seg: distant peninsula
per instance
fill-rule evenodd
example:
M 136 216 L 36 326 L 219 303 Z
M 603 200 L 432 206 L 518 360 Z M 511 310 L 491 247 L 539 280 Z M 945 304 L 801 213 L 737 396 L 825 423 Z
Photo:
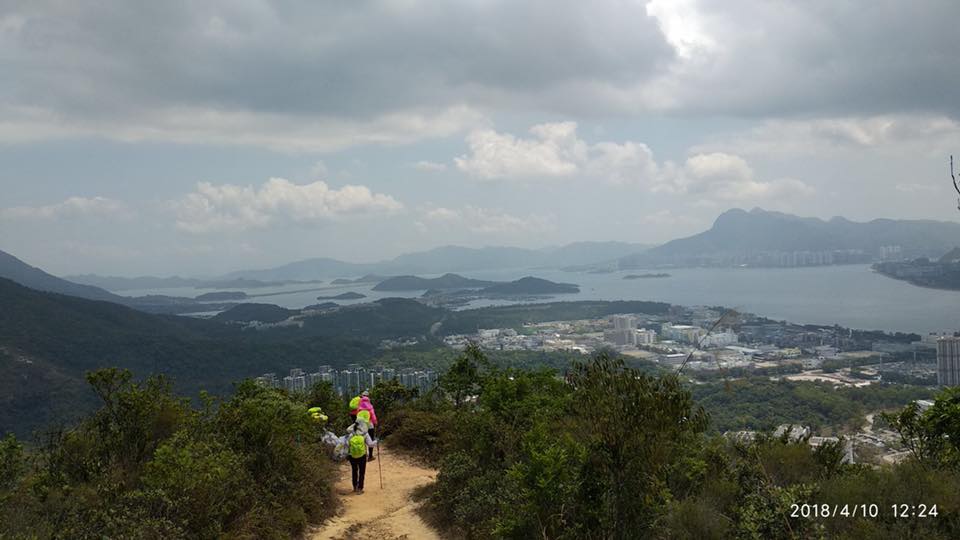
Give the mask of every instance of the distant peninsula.
M 367 274 L 356 279 L 342 278 L 335 279 L 329 283 L 333 285 L 362 284 L 365 283 L 377 283 L 388 279 L 388 276 L 384 276 L 375 274 Z
M 448 273 L 436 278 L 423 278 L 411 275 L 392 277 L 377 284 L 372 289 L 378 291 L 411 291 L 435 289 L 439 290 L 448 289 L 479 289 L 496 285 L 498 282 L 471 279 L 456 274 Z
M 230 323 L 246 323 L 257 321 L 264 323 L 279 323 L 300 312 L 287 309 L 271 304 L 246 303 L 237 305 L 212 317 L 213 320 Z
M 240 291 L 221 291 L 219 292 L 212 292 L 199 295 L 195 297 L 195 300 L 200 301 L 224 301 L 243 300 L 248 298 L 247 293 Z
M 211 289 L 248 289 L 276 287 L 294 284 L 307 284 L 322 283 L 318 280 L 300 281 L 290 280 L 268 281 L 240 278 L 206 279 L 184 278 L 177 276 L 163 278 L 161 277 L 147 276 L 133 277 L 101 276 L 92 274 L 68 276 L 67 279 L 71 282 L 99 287 L 111 291 L 119 291 L 182 288 Z
M 960 248 L 954 248 L 936 261 L 932 261 L 927 258 L 920 258 L 908 261 L 882 262 L 873 265 L 873 269 L 878 273 L 891 278 L 909 282 L 914 285 L 931 288 L 949 290 L 960 290 Z
M 644 279 L 668 278 L 672 276 L 667 273 L 646 273 L 644 274 L 630 274 L 626 275 L 621 278 L 627 280 Z
M 352 300 L 366 298 L 366 295 L 351 291 L 332 296 L 318 296 L 316 300 Z

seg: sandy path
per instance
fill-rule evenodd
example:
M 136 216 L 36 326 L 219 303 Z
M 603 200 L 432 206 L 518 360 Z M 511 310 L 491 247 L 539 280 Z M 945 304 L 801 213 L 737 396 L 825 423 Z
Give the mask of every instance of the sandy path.
M 334 539 L 339 540 L 399 540 L 440 539 L 439 535 L 422 520 L 416 512 L 417 504 L 410 499 L 413 489 L 435 481 L 436 471 L 418 465 L 391 452 L 385 445 L 380 451 L 384 489 L 379 488 L 378 461 L 369 462 L 367 466 L 364 493 L 360 495 L 352 494 L 350 465 L 345 460 L 340 467 L 340 478 L 335 487 L 344 505 L 340 513 L 307 536 L 312 540 Z

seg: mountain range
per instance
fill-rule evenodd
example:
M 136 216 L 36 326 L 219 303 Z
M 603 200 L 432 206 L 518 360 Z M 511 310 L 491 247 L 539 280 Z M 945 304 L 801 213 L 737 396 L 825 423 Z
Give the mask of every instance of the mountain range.
M 649 246 L 635 243 L 617 242 L 577 242 L 558 247 L 531 249 L 511 247 L 495 247 L 471 248 L 456 246 L 445 246 L 426 251 L 401 255 L 393 259 L 372 263 L 351 263 L 323 257 L 297 261 L 274 268 L 236 271 L 225 275 L 223 279 L 241 278 L 270 281 L 285 280 L 303 280 L 375 274 L 379 275 L 430 274 L 516 268 L 557 268 L 606 262 L 646 250 Z
M 145 286 L 229 286 L 233 288 L 250 288 L 286 282 L 336 278 L 332 284 L 344 283 L 343 278 L 373 274 L 356 282 L 381 281 L 387 276 L 410 274 L 430 274 L 516 268 L 632 268 L 662 265 L 755 264 L 758 254 L 848 250 L 847 259 L 836 258 L 832 262 L 867 262 L 879 258 L 882 247 L 899 246 L 903 258 L 925 257 L 938 258 L 960 243 L 960 222 L 878 219 L 867 222 L 856 222 L 840 217 L 824 220 L 756 209 L 749 211 L 734 208 L 720 215 L 709 230 L 651 248 L 642 244 L 619 242 L 579 242 L 557 247 L 534 249 L 507 247 L 472 248 L 448 246 L 406 255 L 375 263 L 351 263 L 329 258 L 313 258 L 266 269 L 237 271 L 215 279 L 169 278 L 122 278 L 91 276 L 72 276 L 83 283 L 57 277 L 0 251 L 0 276 L 38 290 L 118 303 L 151 312 L 172 313 L 214 310 L 216 306 L 201 304 L 192 298 L 156 295 L 134 298 L 117 295 L 110 291 Z
M 842 217 L 835 217 L 829 220 L 797 216 L 755 208 L 749 212 L 741 209 L 732 209 L 720 215 L 709 230 L 692 236 L 671 241 L 642 253 L 624 257 L 619 260 L 621 269 L 652 264 L 708 264 L 712 262 L 737 261 L 739 257 L 765 253 L 850 251 L 862 253 L 863 262 L 881 255 L 881 248 L 888 246 L 899 246 L 903 257 L 939 256 L 960 242 L 960 223 L 928 220 L 905 220 L 877 219 L 867 222 L 854 222 Z
M 39 268 L 30 265 L 8 253 L 0 251 L 0 277 L 8 279 L 27 287 L 38 290 L 52 292 L 94 300 L 100 300 L 121 303 L 125 302 L 125 297 L 119 296 L 99 287 L 75 283 L 52 275 Z
M 165 277 L 144 276 L 136 277 L 102 276 L 94 274 L 84 274 L 82 275 L 67 275 L 63 279 L 76 283 L 98 287 L 110 291 L 123 291 L 153 289 L 180 288 L 231 289 L 249 289 L 281 286 L 293 283 L 315 283 L 315 281 L 304 282 L 300 281 L 287 281 L 269 282 L 240 278 L 215 280 L 191 278 L 184 278 L 179 276 Z
M 131 297 L 118 295 L 96 286 L 80 284 L 54 276 L 39 268 L 30 265 L 8 253 L 0 251 L 0 278 L 5 278 L 24 286 L 35 290 L 56 293 L 85 299 L 110 302 L 153 313 L 188 313 L 198 311 L 213 311 L 231 306 L 232 304 L 216 304 L 202 303 L 193 298 L 158 295 Z

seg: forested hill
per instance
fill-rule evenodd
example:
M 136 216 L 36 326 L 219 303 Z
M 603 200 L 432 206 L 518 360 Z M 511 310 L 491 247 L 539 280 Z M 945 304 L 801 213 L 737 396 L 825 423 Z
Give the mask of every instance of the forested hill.
M 319 332 L 279 336 L 275 339 L 218 322 L 171 316 L 152 315 L 115 304 L 32 290 L 5 279 L 0 280 L 0 433 L 11 430 L 26 435 L 32 429 L 68 421 L 93 402 L 83 378 L 84 372 L 106 366 L 127 368 L 142 376 L 152 373 L 163 373 L 173 378 L 180 392 L 193 396 L 201 389 L 228 394 L 233 382 L 264 372 L 342 362 L 345 358 L 366 358 L 375 348 L 375 344 L 351 338 L 330 337 Z
M 48 273 L 39 268 L 30 265 L 8 253 L 0 250 L 0 278 L 5 278 L 34 289 L 59 293 L 95 300 L 104 300 L 116 302 L 122 302 L 124 298 L 101 288 L 94 286 L 75 283 L 59 278 Z
M 222 317 L 223 321 L 149 314 L 116 304 L 33 290 L 0 278 L 0 433 L 12 430 L 24 436 L 31 430 L 66 421 L 88 409 L 93 399 L 83 378 L 84 372 L 109 366 L 131 369 L 139 378 L 155 372 L 172 377 L 179 393 L 194 396 L 201 389 L 227 395 L 236 381 L 268 372 L 283 373 L 294 367 L 312 370 L 323 363 L 337 367 L 370 361 L 385 353 L 379 346 L 382 340 L 412 337 L 427 347 L 440 347 L 440 335 L 475 332 L 477 328 L 515 327 L 529 322 L 600 317 L 608 314 L 634 312 L 663 313 L 670 305 L 647 302 L 563 302 L 450 311 L 408 299 L 394 298 L 328 310 L 321 313 L 271 309 L 271 321 L 292 317 L 295 324 L 260 330 L 244 329 L 251 317 L 237 314 L 242 308 L 256 320 L 262 306 L 239 306 Z

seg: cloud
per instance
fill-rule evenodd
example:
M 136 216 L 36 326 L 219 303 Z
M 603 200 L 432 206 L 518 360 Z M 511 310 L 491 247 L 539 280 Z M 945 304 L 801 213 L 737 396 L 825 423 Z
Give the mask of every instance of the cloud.
M 4 129 L 4 140 L 44 139 L 56 136 L 96 136 L 122 140 L 164 140 L 193 143 L 262 145 L 271 148 L 327 148 L 424 138 L 447 128 L 419 124 L 409 116 L 444 125 L 442 117 L 458 110 L 513 111 L 536 107 L 588 111 L 606 103 L 595 98 L 620 92 L 651 78 L 675 54 L 641 3 L 615 1 L 589 5 L 573 0 L 523 3 L 495 2 L 428 3 L 424 1 L 329 3 L 295 0 L 281 4 L 219 0 L 204 3 L 158 2 L 143 10 L 120 0 L 109 0 L 86 6 L 52 0 L 40 0 L 9 5 L 0 17 L 0 86 L 6 89 L 0 103 L 21 114 Z
M 396 145 L 412 143 L 424 139 L 445 137 L 465 131 L 481 122 L 482 115 L 470 107 L 456 106 L 441 110 L 415 109 L 397 111 L 367 119 L 320 116 L 292 116 L 284 114 L 214 108 L 180 107 L 135 111 L 121 118 L 106 118 L 93 122 L 86 119 L 44 110 L 4 107 L 0 101 L 0 143 L 101 136 L 125 142 L 165 141 L 186 144 L 209 144 L 254 146 L 287 153 L 318 152 L 332 152 L 359 145 Z
M 489 209 L 469 205 L 454 209 L 442 207 L 431 208 L 423 211 L 423 220 L 418 222 L 418 228 L 425 232 L 431 229 L 430 225 L 448 227 L 452 226 L 464 228 L 470 232 L 478 234 L 535 233 L 549 232 L 556 229 L 555 220 L 551 217 L 533 214 L 523 217 L 513 215 L 494 209 Z
M 862 155 L 863 151 L 879 150 L 886 155 L 894 153 L 910 156 L 945 154 L 960 145 L 960 122 L 941 116 L 901 114 L 860 117 L 828 117 L 805 119 L 769 120 L 743 131 L 715 136 L 713 140 L 697 145 L 694 150 L 704 152 L 719 151 L 761 156 L 835 156 L 839 154 L 854 152 Z
M 927 194 L 941 191 L 941 188 L 933 185 L 914 183 L 899 183 L 895 185 L 895 189 L 900 192 L 914 194 L 918 193 Z
M 446 170 L 447 166 L 444 164 L 425 160 L 421 160 L 413 164 L 413 167 L 417 170 L 425 172 L 440 172 Z
M 702 221 L 691 215 L 675 213 L 669 209 L 661 209 L 661 210 L 643 215 L 639 220 L 640 223 L 648 226 L 659 227 L 674 227 L 681 226 L 685 227 L 693 225 L 700 225 Z
M 179 229 L 193 233 L 236 231 L 266 227 L 278 222 L 288 221 L 299 224 L 315 224 L 355 215 L 386 215 L 402 209 L 402 204 L 389 195 L 372 193 L 366 186 L 347 185 L 339 189 L 331 189 L 323 180 L 303 185 L 295 184 L 283 178 L 272 178 L 258 188 L 231 184 L 215 185 L 206 182 L 198 183 L 196 191 L 173 204 L 177 214 L 176 224 Z
M 587 147 L 585 143 L 576 138 L 576 122 L 560 122 L 535 125 L 529 129 L 534 138 L 523 139 L 489 130 L 480 130 L 470 133 L 467 139 L 471 154 L 455 158 L 454 162 L 459 169 L 473 176 L 486 179 L 570 176 L 579 171 L 579 164 L 586 160 Z
M 646 5 L 678 55 L 667 71 L 643 89 L 649 101 L 661 108 L 689 113 L 716 113 L 738 117 L 837 116 L 864 116 L 919 113 L 960 117 L 960 105 L 946 89 L 960 85 L 960 59 L 952 52 L 959 46 L 955 30 L 956 4 L 948 0 L 926 0 L 920 9 L 906 9 L 898 3 L 878 3 L 865 10 L 861 3 L 814 0 L 803 2 L 762 2 L 754 0 L 707 1 L 655 1 Z
M 124 202 L 100 196 L 94 197 L 71 197 L 61 202 L 53 204 L 40 206 L 21 206 L 5 208 L 0 208 L 0 218 L 15 220 L 53 220 L 86 218 L 113 219 L 129 219 L 133 214 Z
M 658 163 L 648 145 L 636 141 L 588 143 L 577 136 L 575 121 L 534 125 L 530 130 L 532 137 L 524 139 L 488 130 L 471 133 L 467 139 L 470 153 L 454 159 L 458 168 L 472 176 L 484 179 L 509 179 L 522 180 L 563 177 L 597 180 L 616 185 L 633 185 L 653 192 L 695 195 L 729 201 L 759 201 L 790 196 L 807 196 L 814 190 L 802 181 L 790 178 L 762 181 L 756 178 L 753 170 L 742 156 L 723 152 L 697 153 L 689 157 L 681 167 L 670 161 Z
M 770 181 L 757 181 L 753 170 L 744 158 L 739 156 L 720 152 L 705 154 L 696 154 L 687 159 L 682 169 L 672 171 L 672 175 L 670 187 L 677 192 L 730 202 L 780 200 L 796 197 L 808 197 L 814 193 L 814 189 L 802 181 L 791 178 L 781 178 Z
M 123 141 L 168 141 L 191 144 L 241 144 L 285 151 L 329 152 L 357 145 L 400 144 L 472 130 L 479 118 L 528 112 L 583 118 L 635 117 L 646 113 L 715 114 L 737 118 L 869 116 L 887 114 L 926 114 L 960 118 L 960 103 L 948 89 L 960 87 L 955 1 L 927 0 L 916 10 L 892 1 L 871 6 L 828 0 L 797 2 L 662 0 L 627 2 L 621 0 L 528 2 L 313 2 L 154 2 L 147 10 L 120 0 L 86 3 L 38 0 L 8 4 L 0 18 L 0 89 L 0 141 L 15 142 L 67 137 L 103 137 Z
M 623 143 L 605 142 L 590 144 L 577 136 L 577 122 L 568 121 L 534 125 L 529 130 L 531 138 L 519 138 L 510 134 L 487 130 L 473 131 L 467 138 L 469 153 L 456 158 L 454 162 L 459 169 L 472 176 L 482 179 L 527 179 L 583 176 L 617 184 L 644 183 L 655 179 L 657 175 L 657 165 L 650 150 L 645 144 L 628 141 Z

